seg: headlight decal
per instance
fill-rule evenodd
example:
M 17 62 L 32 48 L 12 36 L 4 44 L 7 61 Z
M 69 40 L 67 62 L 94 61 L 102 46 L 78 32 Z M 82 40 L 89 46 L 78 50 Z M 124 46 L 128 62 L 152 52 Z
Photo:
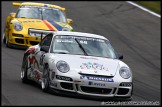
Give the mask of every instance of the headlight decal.
M 14 28 L 16 31 L 20 31 L 24 28 L 23 27 L 21 23 L 14 23 Z
M 120 76 L 125 79 L 127 79 L 131 77 L 131 72 L 129 68 L 127 67 L 121 67 L 119 71 Z
M 64 61 L 58 61 L 56 64 L 57 69 L 61 72 L 64 73 L 68 72 L 70 69 L 69 65 Z

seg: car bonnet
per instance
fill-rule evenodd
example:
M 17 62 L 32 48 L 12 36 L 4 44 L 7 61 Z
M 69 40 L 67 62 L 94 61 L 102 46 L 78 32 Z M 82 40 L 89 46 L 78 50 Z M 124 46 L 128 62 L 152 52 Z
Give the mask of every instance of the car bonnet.
M 75 72 L 86 74 L 102 75 L 107 76 L 113 76 L 115 75 L 119 64 L 119 60 L 115 59 L 106 58 L 98 57 L 88 56 L 74 55 L 56 54 L 54 55 L 56 60 L 55 60 L 57 64 L 57 61 L 63 61 L 67 62 L 70 67 L 70 71 L 68 72 L 73 72 L 77 73 Z
M 37 19 L 31 19 L 17 18 L 18 21 L 22 23 L 24 28 L 28 29 L 29 28 L 38 29 L 47 30 L 58 31 L 62 31 L 63 27 L 68 27 L 66 28 L 72 29 L 67 23 L 61 22 L 50 21 Z

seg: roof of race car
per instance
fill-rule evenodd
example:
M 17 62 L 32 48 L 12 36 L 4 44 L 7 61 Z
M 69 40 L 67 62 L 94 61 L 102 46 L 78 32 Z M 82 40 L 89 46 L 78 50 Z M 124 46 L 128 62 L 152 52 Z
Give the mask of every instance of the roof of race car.
M 22 2 L 24 3 L 13 2 L 13 4 L 12 2 L 13 6 L 39 6 L 52 8 L 56 8 L 64 11 L 66 9 L 64 8 L 56 5 L 48 4 L 41 3 L 31 2 Z
M 95 34 L 88 33 L 78 32 L 74 32 L 62 31 L 58 31 L 53 33 L 56 35 L 68 35 L 81 36 L 88 37 L 97 38 L 109 40 L 103 36 Z

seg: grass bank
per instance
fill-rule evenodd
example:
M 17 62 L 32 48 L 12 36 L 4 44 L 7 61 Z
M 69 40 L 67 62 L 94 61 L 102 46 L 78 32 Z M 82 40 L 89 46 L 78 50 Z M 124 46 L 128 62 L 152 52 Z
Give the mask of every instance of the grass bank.
M 161 1 L 133 1 L 136 3 L 144 7 L 157 13 L 161 15 Z

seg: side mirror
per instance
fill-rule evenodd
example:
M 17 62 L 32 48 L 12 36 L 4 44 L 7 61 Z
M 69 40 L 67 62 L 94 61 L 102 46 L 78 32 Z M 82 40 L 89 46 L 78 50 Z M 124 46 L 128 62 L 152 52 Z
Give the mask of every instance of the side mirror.
M 10 13 L 10 17 L 13 18 L 15 18 L 16 14 L 17 13 L 12 13 L 14 12 Z
M 49 50 L 49 46 L 41 46 L 40 51 L 44 51 L 46 54 Z
M 118 58 L 119 59 L 123 59 L 123 55 L 121 54 L 117 54 Z
M 68 24 L 70 25 L 74 22 L 73 21 L 72 19 L 67 19 Z

